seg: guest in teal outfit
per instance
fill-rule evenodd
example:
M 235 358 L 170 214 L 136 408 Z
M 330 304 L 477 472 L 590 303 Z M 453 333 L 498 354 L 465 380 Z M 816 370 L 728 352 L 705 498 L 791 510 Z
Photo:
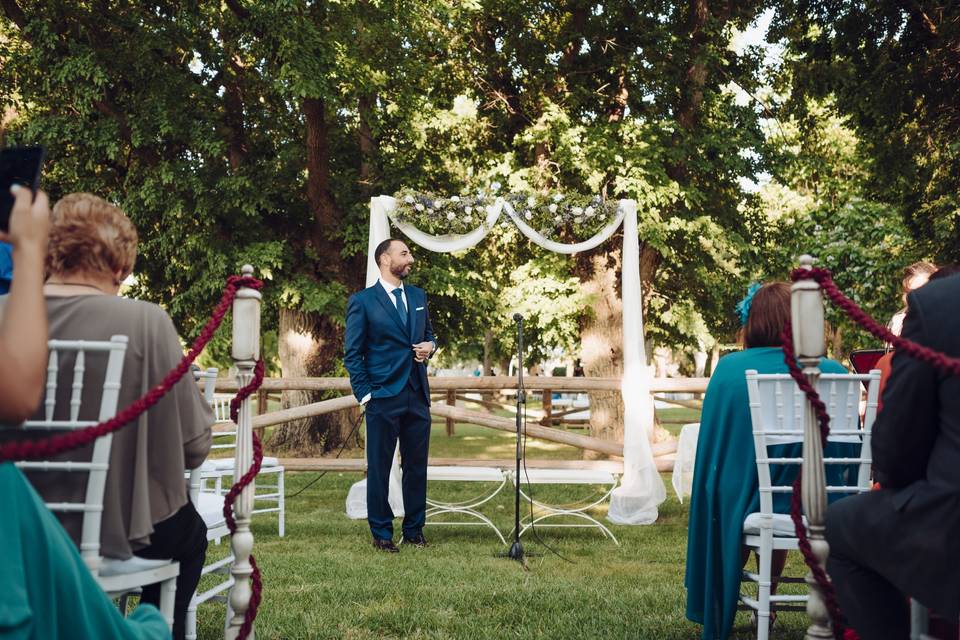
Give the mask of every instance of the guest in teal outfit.
M 60 638 L 94 638 L 132 640 L 167 640 L 172 635 L 159 611 L 150 604 L 140 604 L 126 620 L 99 586 L 80 556 L 73 542 L 18 469 L 10 463 L 0 463 L 0 492 L 4 507 L 4 516 L 0 524 L 0 612 L 0 637 L 4 640 L 48 640 Z
M 0 502 L 4 509 L 0 521 L 0 640 L 55 640 L 59 638 L 117 638 L 125 640 L 170 639 L 170 631 L 158 610 L 150 605 L 140 605 L 127 620 L 123 618 L 84 564 L 73 542 L 18 469 L 8 462 L 0 463 Z M 11 190 L 15 197 L 8 233 L 0 232 L 0 241 L 9 241 L 18 272 L 0 321 L 0 361 L 8 365 L 0 368 L 0 425 L 20 422 L 31 414 L 41 398 L 46 355 L 47 325 L 42 286 L 50 213 L 46 194 L 39 192 L 34 200 L 29 189 Z
M 687 591 L 686 618 L 703 625 L 702 640 L 726 639 L 730 634 L 740 591 L 741 572 L 749 553 L 741 544 L 743 522 L 746 516 L 759 510 L 759 490 L 745 373 L 750 368 L 762 373 L 787 373 L 780 337 L 790 314 L 790 285 L 774 281 L 763 286 L 752 285 L 746 298 L 738 305 L 742 326 L 740 338 L 744 350 L 722 357 L 711 377 L 705 396 L 699 433 L 690 506 L 685 584 Z M 792 480 L 797 467 L 771 467 L 772 480 L 778 484 Z M 800 456 L 800 444 L 771 446 L 771 455 Z M 824 359 L 819 366 L 823 373 L 846 373 L 845 368 L 836 361 Z M 772 569 L 774 577 L 782 574 L 787 552 L 774 552 Z M 789 513 L 789 494 L 778 494 L 773 501 L 777 512 Z

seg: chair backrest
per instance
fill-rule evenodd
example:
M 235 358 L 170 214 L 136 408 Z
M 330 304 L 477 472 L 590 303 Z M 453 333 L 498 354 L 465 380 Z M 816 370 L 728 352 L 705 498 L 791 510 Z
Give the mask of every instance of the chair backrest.
M 209 368 L 204 371 L 195 371 L 194 376 L 201 384 L 205 400 L 209 403 L 213 398 L 215 383 L 218 373 L 218 368 Z M 188 481 L 188 491 L 192 504 L 199 505 L 199 497 L 202 487 L 202 471 L 201 467 L 189 470 Z
M 218 374 L 218 368 L 209 368 L 205 371 L 196 372 L 195 377 L 202 382 L 204 398 L 212 408 L 215 420 L 211 450 L 224 449 L 235 449 L 236 427 L 230 417 L 230 401 L 233 396 L 228 394 L 215 394 L 215 384 Z M 217 427 L 217 425 L 232 425 L 232 428 Z
M 49 352 L 42 420 L 31 420 L 23 423 L 22 429 L 34 431 L 58 431 L 83 429 L 116 416 L 125 354 L 128 342 L 127 336 L 115 335 L 108 341 L 75 341 L 53 340 L 48 342 Z M 96 576 L 100 566 L 100 533 L 105 483 L 109 467 L 112 433 L 96 439 L 90 462 L 56 461 L 21 461 L 16 463 L 20 469 L 35 472 L 67 472 L 87 475 L 86 491 L 82 502 L 54 502 L 46 505 L 51 511 L 65 513 L 82 513 L 80 551 L 86 565 Z M 107 361 L 103 380 L 90 383 L 103 385 L 97 421 L 79 419 L 89 354 L 105 354 Z M 65 379 L 70 377 L 69 408 L 57 407 L 57 391 L 61 376 Z M 72 367 L 72 376 L 67 375 Z
M 770 457 L 768 446 L 781 444 L 802 443 L 807 409 L 806 397 L 788 374 L 760 374 L 754 370 L 747 370 L 746 376 L 760 492 L 760 511 L 765 514 L 773 513 L 773 493 L 789 493 L 792 489 L 791 484 L 772 484 L 770 471 L 771 465 L 800 465 L 803 457 Z M 827 487 L 828 493 L 855 493 L 869 490 L 871 466 L 870 440 L 872 427 L 876 417 L 880 372 L 875 370 L 867 374 L 820 374 L 816 388 L 831 418 L 829 443 L 852 443 L 860 454 L 852 457 L 837 457 L 824 454 L 824 465 L 857 465 L 856 481 Z M 859 408 L 864 384 L 867 389 L 866 410 L 861 428 Z

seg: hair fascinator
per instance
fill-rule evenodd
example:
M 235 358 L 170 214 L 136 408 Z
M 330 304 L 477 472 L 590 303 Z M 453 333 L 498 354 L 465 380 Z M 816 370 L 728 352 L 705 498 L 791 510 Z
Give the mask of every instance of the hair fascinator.
M 747 289 L 747 292 L 743 299 L 738 302 L 735 308 L 739 316 L 741 326 L 745 326 L 748 319 L 753 298 L 756 293 L 763 286 L 759 283 L 754 282 L 749 285 Z

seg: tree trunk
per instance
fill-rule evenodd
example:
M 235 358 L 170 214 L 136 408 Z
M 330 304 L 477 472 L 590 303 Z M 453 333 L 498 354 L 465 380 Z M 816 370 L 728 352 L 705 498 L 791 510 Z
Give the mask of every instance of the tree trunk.
M 834 330 L 832 336 L 832 353 L 829 355 L 836 360 L 841 360 L 843 356 L 843 342 L 842 327 L 838 326 Z
M 377 177 L 376 167 L 377 143 L 373 133 L 372 124 L 374 113 L 375 96 L 361 95 L 358 99 L 358 114 L 359 118 L 358 135 L 358 144 L 360 152 L 360 161 L 359 172 L 361 193 L 365 199 L 370 199 Z
M 592 312 L 583 320 L 581 330 L 581 362 L 585 375 L 589 377 L 621 377 L 623 372 L 622 300 L 619 293 L 621 270 L 621 252 L 619 239 L 623 236 L 618 232 L 607 246 L 619 247 L 608 251 L 599 250 L 578 254 L 577 259 L 577 269 L 582 285 L 582 290 L 589 298 Z M 590 431 L 592 436 L 603 439 L 622 441 L 624 432 L 624 409 L 621 394 L 617 392 L 590 392 Z M 598 457 L 594 452 L 584 451 L 586 458 Z
M 493 342 L 494 336 L 492 330 L 486 329 L 484 333 L 483 367 L 483 376 L 493 376 L 492 356 Z
M 340 259 L 340 243 L 334 234 L 342 219 L 331 189 L 329 132 L 322 98 L 308 97 L 303 99 L 302 106 L 306 128 L 305 143 L 307 172 L 306 193 L 314 221 L 314 229 L 309 240 L 317 256 L 313 269 L 314 275 L 320 279 L 338 280 L 352 285 L 357 271 Z M 283 377 L 332 375 L 343 345 L 343 329 L 329 317 L 290 308 L 281 308 L 279 320 L 279 351 Z M 339 450 L 361 414 L 359 408 L 319 416 L 282 425 L 275 430 L 270 441 L 271 447 L 286 449 L 301 455 L 312 455 Z M 322 400 L 321 394 L 297 391 L 284 393 L 282 403 L 284 408 Z
M 335 233 L 342 221 L 341 216 L 331 189 L 329 127 L 325 115 L 325 102 L 320 98 L 303 98 L 302 107 L 305 119 L 306 129 L 307 198 L 314 221 L 314 231 L 310 241 L 317 253 L 317 270 L 320 275 L 336 280 L 342 270 L 339 241 L 336 241 Z
M 342 343 L 342 330 L 325 317 L 281 307 L 279 318 L 279 352 L 283 377 L 309 377 L 330 375 Z M 360 414 L 359 409 L 351 409 L 286 423 L 275 429 L 269 443 L 272 449 L 288 450 L 302 456 L 320 455 L 338 450 L 343 445 Z M 282 408 L 297 407 L 324 399 L 322 393 L 305 391 L 287 391 L 282 393 Z
M 711 352 L 710 371 L 710 375 L 712 376 L 717 366 L 720 356 L 721 347 L 718 340 L 714 345 Z

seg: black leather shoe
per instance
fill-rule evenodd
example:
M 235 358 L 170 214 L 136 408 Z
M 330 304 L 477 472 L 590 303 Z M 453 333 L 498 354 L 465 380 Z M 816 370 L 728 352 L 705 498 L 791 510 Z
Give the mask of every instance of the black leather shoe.
M 428 546 L 428 543 L 422 533 L 408 538 L 405 535 L 402 540 L 403 544 L 407 544 L 415 546 L 418 548 L 424 548 Z
M 399 553 L 399 548 L 390 540 L 386 540 L 378 539 L 374 538 L 373 543 L 374 548 L 380 551 L 391 553 Z

